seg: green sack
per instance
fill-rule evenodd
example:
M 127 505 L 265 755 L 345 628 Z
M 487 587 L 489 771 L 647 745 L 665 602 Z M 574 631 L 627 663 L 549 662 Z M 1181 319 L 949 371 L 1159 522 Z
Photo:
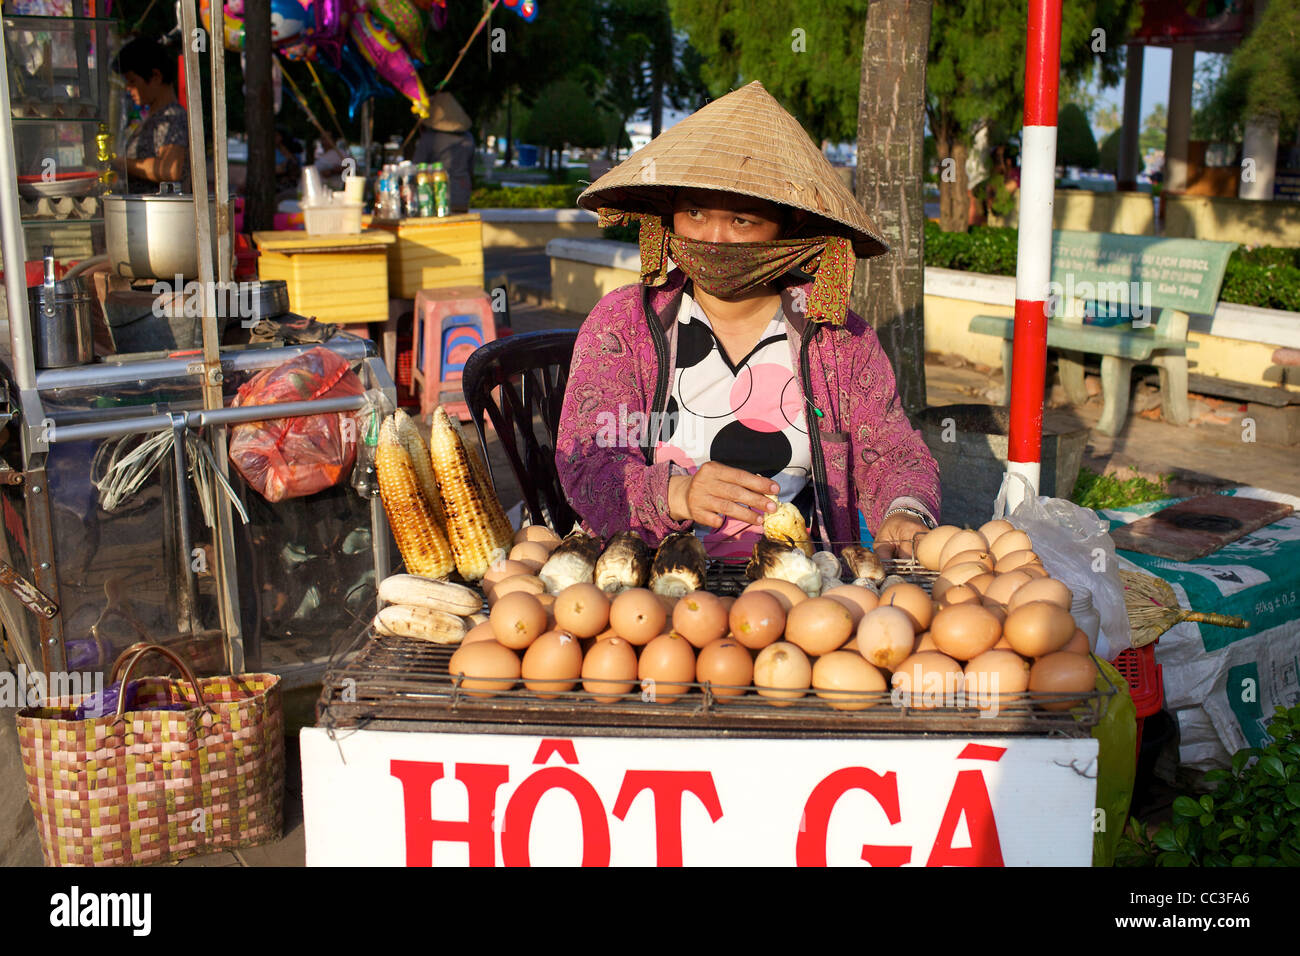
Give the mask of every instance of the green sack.
M 1107 688 L 1106 679 L 1122 690 L 1107 700 L 1105 713 L 1092 730 L 1092 736 L 1099 741 L 1099 750 L 1096 807 L 1102 812 L 1095 817 L 1093 866 L 1113 866 L 1117 848 L 1127 822 L 1135 782 L 1137 738 L 1136 710 L 1127 682 L 1110 663 L 1098 660 L 1102 673 L 1097 680 L 1097 689 L 1104 692 Z

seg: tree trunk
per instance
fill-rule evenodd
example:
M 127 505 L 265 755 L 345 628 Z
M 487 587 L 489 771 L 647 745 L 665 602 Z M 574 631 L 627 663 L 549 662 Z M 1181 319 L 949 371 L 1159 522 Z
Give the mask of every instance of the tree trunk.
M 877 0 L 868 7 L 863 53 L 859 100 L 857 196 L 892 248 L 888 254 L 858 263 L 852 298 L 853 307 L 876 331 L 894 368 L 899 394 L 906 412 L 913 413 L 927 405 L 924 360 L 923 249 L 925 216 L 923 206 L 925 77 L 932 5 L 926 0 Z
M 965 166 L 969 148 L 958 127 L 940 120 L 940 130 L 936 134 L 936 142 L 940 163 L 940 228 L 948 232 L 966 232 L 969 225 L 970 202 Z
M 245 35 L 245 120 L 248 138 L 247 199 L 245 228 L 249 231 L 272 230 L 276 211 L 275 148 L 275 123 L 271 69 L 271 19 L 270 0 L 246 0 L 244 11 Z
M 657 138 L 662 130 L 664 79 L 662 71 L 656 67 L 652 74 L 651 101 L 651 139 Z
M 508 168 L 512 165 L 514 153 L 514 146 L 512 106 L 513 99 L 512 89 L 508 88 L 506 95 L 506 147 L 503 156 L 503 167 Z

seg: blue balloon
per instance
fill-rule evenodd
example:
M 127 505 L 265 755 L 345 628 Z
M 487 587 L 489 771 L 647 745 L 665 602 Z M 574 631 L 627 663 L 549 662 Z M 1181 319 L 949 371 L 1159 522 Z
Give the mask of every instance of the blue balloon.
M 348 117 L 350 121 L 356 121 L 358 110 L 363 103 L 376 96 L 392 97 L 396 95 L 395 91 L 381 80 L 350 39 L 342 45 L 339 65 L 336 70 L 324 60 L 320 61 L 320 65 L 337 73 L 349 89 Z

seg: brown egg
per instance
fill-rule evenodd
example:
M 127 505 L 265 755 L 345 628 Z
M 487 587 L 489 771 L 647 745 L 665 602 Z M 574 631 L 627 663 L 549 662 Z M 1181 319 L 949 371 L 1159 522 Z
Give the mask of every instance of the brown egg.
M 534 542 L 542 544 L 548 548 L 548 553 L 560 544 L 560 537 L 544 525 L 528 525 L 516 532 L 512 543 L 517 544 L 524 542 Z
M 1015 530 L 1013 526 L 1010 522 L 1003 519 L 996 519 L 985 523 L 978 530 L 986 539 L 991 547 L 995 540 L 1003 534 L 1009 531 Z
M 968 584 L 951 586 L 944 593 L 940 604 L 944 606 L 966 603 L 980 604 L 981 600 L 980 593 Z
M 729 614 L 730 632 L 735 639 L 747 648 L 758 650 L 778 640 L 784 632 L 787 618 L 786 609 L 778 594 L 768 591 L 748 591 L 738 597 Z
M 844 605 L 850 612 L 856 627 L 864 614 L 876 608 L 879 603 L 879 598 L 876 593 L 869 589 L 858 585 L 847 584 L 840 585 L 823 592 L 822 597 L 828 598 Z
M 1036 601 L 1047 601 L 1058 605 L 1068 610 L 1073 602 L 1070 588 L 1060 581 L 1049 577 L 1030 581 L 1015 591 L 1008 603 L 1008 610 L 1013 611 L 1021 605 Z
M 666 629 L 667 613 L 655 594 L 647 589 L 637 588 L 624 591 L 614 598 L 609 611 L 609 622 L 618 635 L 633 645 L 640 646 L 647 644 Z
M 1076 627 L 1074 634 L 1064 647 L 1060 650 L 1067 652 L 1088 655 L 1092 650 L 1088 635 L 1083 631 Z
M 533 595 L 521 591 L 502 596 L 493 606 L 490 617 L 490 624 L 496 638 L 502 645 L 515 650 L 527 649 L 548 627 L 548 612 Z
M 518 561 L 506 559 L 498 561 L 490 565 L 481 582 L 485 588 L 494 588 L 498 582 L 517 575 L 534 575 L 538 569 Z
M 825 597 L 817 597 L 804 601 L 792 608 L 787 618 L 785 639 L 798 646 L 810 656 L 818 656 L 841 648 L 855 632 L 851 612 L 840 603 Z
M 914 631 L 918 633 L 928 628 L 933 614 L 933 603 L 931 597 L 920 586 L 909 583 L 900 583 L 884 589 L 880 596 L 879 606 L 893 606 L 905 612 L 910 618 L 913 624 Z
M 913 620 L 907 612 L 897 607 L 883 605 L 864 616 L 858 627 L 856 645 L 859 652 L 869 663 L 886 670 L 892 670 L 913 653 L 916 632 Z
M 757 591 L 773 593 L 778 597 L 787 613 L 795 605 L 807 599 L 808 595 L 802 590 L 791 582 L 774 578 L 762 578 L 748 585 L 743 593 L 749 593 Z
M 538 542 L 525 541 L 515 545 L 510 551 L 509 560 L 528 566 L 531 574 L 536 574 L 549 558 L 550 550 L 544 545 Z
M 967 665 L 964 671 L 966 695 L 981 709 L 995 709 L 1010 703 L 1015 696 L 1024 692 L 1028 688 L 1030 665 L 1014 651 L 992 649 L 973 658 Z
M 484 622 L 471 627 L 461 642 L 461 646 L 479 641 L 490 640 L 496 640 L 495 632 L 489 622 Z
M 1022 571 L 1034 578 L 1044 578 L 1050 576 L 1043 566 L 1039 564 L 1026 564 L 1021 566 L 1017 570 Z
M 678 635 L 668 634 L 654 638 L 641 651 L 638 668 L 638 676 L 643 683 L 641 690 L 653 700 L 670 700 L 683 695 L 689 691 L 688 684 L 694 681 L 696 670 L 695 650 L 690 643 Z
M 995 559 L 999 560 L 1009 553 L 1022 550 L 1032 550 L 1032 543 L 1029 537 L 1025 532 L 1018 530 L 1013 530 L 1000 535 L 993 546 L 989 548 Z
M 602 703 L 616 702 L 619 696 L 631 693 L 637 686 L 638 663 L 634 647 L 623 639 L 616 636 L 600 639 L 585 653 L 581 673 L 584 690 L 597 695 L 595 699 Z
M 557 626 L 581 638 L 593 637 L 609 626 L 610 602 L 604 591 L 590 583 L 579 583 L 568 586 L 557 595 L 554 606 L 554 614 Z
M 978 604 L 958 604 L 940 609 L 931 623 L 930 633 L 940 651 L 958 661 L 968 661 L 992 648 L 1000 636 L 1001 628 L 996 616 Z
M 971 562 L 949 566 L 936 578 L 932 586 L 932 592 L 934 600 L 942 602 L 947 590 L 951 587 L 965 584 L 970 581 L 987 573 L 981 564 Z
M 1036 553 L 1032 551 L 1015 551 L 1007 554 L 997 560 L 994 566 L 994 571 L 999 574 L 1015 570 L 1026 565 L 1041 564 L 1041 561 Z
M 954 554 L 944 565 L 944 569 L 966 563 L 973 563 L 981 565 L 987 571 L 993 570 L 994 563 L 991 553 L 986 550 L 976 550 L 972 549 Z
M 972 550 L 983 552 L 989 550 L 987 540 L 977 531 L 965 529 L 952 536 L 944 546 L 940 556 L 940 569 L 946 568 L 954 556 L 962 552 Z
M 1094 691 L 1097 674 L 1096 666 L 1090 657 L 1061 651 L 1044 656 L 1035 662 L 1030 670 L 1028 686 L 1032 697 L 1034 692 L 1053 694 L 1064 694 L 1083 695 Z M 1049 710 L 1066 710 L 1083 702 L 1078 699 L 1055 699 L 1038 697 L 1035 702 Z
M 539 578 L 533 575 L 516 575 L 500 581 L 486 591 L 488 603 L 490 607 L 494 605 L 496 601 L 508 594 L 518 592 L 523 592 L 535 595 L 545 594 L 545 586 Z
M 1076 625 L 1070 613 L 1057 605 L 1046 601 L 1037 601 L 1022 605 L 1009 612 L 1002 630 L 1016 652 L 1028 657 L 1038 658 L 1061 650 L 1073 635 Z
M 964 688 L 964 675 L 960 664 L 939 652 L 921 652 L 911 656 L 900 664 L 891 677 L 894 701 L 899 705 L 919 709 L 956 706 Z
M 975 576 L 965 581 L 961 586 L 972 588 L 980 595 L 982 600 L 988 589 L 992 585 L 996 579 L 996 574 L 986 572 L 986 573 Z
M 572 690 L 581 674 L 583 658 L 580 642 L 572 635 L 561 631 L 551 631 L 540 636 L 529 646 L 523 657 L 522 671 L 525 687 L 535 692 L 541 699 L 553 699 L 557 694 Z
M 1014 649 L 1003 633 L 992 649 L 993 650 L 1001 650 L 1014 651 Z
M 463 644 L 452 656 L 449 663 L 449 674 L 453 677 L 462 676 L 461 687 L 475 697 L 492 697 L 496 692 L 513 689 L 521 674 L 521 663 L 515 652 L 494 641 L 478 641 L 471 644 Z
M 835 651 L 817 658 L 812 667 L 812 687 L 817 691 L 817 696 L 828 700 L 832 708 L 847 711 L 860 710 L 874 705 L 879 695 L 887 690 L 886 680 L 881 671 L 871 665 L 858 654 L 848 651 Z
M 755 660 L 753 680 L 759 695 L 770 698 L 779 706 L 787 706 L 790 701 L 804 696 L 811 684 L 812 666 L 802 649 L 788 642 L 777 642 L 762 649 Z
M 919 653 L 925 651 L 940 651 L 929 630 L 917 636 L 916 643 L 912 653 Z
M 682 596 L 675 605 L 672 616 L 672 630 L 684 637 L 698 650 L 726 635 L 728 629 L 728 614 L 720 598 L 706 591 L 698 590 Z
M 1007 613 L 1006 606 L 998 602 L 990 600 L 986 597 L 981 602 L 981 606 L 995 615 L 998 619 L 1000 626 L 1004 625 Z
M 925 568 L 936 571 L 940 569 L 942 552 L 951 537 L 962 530 L 954 525 L 941 525 L 929 531 L 918 539 L 915 551 L 915 558 Z
M 722 697 L 744 695 L 752 683 L 753 661 L 748 649 L 731 638 L 718 638 L 700 650 L 696 664 L 696 680 L 701 683 L 710 682 L 713 695 Z
M 1008 604 L 1014 592 L 1033 578 L 1023 570 L 1017 570 L 1003 574 L 999 574 L 992 584 L 988 586 L 984 592 L 985 601 L 991 600 L 1004 605 Z

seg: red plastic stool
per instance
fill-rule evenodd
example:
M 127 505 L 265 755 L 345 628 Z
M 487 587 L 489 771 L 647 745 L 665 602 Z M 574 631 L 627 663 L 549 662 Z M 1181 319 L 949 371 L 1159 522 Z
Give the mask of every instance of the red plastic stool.
M 1128 682 L 1136 710 L 1137 724 L 1137 747 L 1140 752 L 1144 719 L 1160 711 L 1163 706 L 1162 668 L 1155 660 L 1155 643 L 1135 649 L 1125 649 L 1112 662 L 1118 672 Z
M 497 334 L 490 298 L 483 289 L 475 287 L 449 287 L 418 291 L 415 299 L 413 333 L 416 353 L 412 373 L 413 388 L 419 389 L 421 417 L 428 417 L 440 403 L 463 420 L 469 420 L 469 411 L 463 397 L 460 381 L 465 362 L 475 349 L 495 339 Z

